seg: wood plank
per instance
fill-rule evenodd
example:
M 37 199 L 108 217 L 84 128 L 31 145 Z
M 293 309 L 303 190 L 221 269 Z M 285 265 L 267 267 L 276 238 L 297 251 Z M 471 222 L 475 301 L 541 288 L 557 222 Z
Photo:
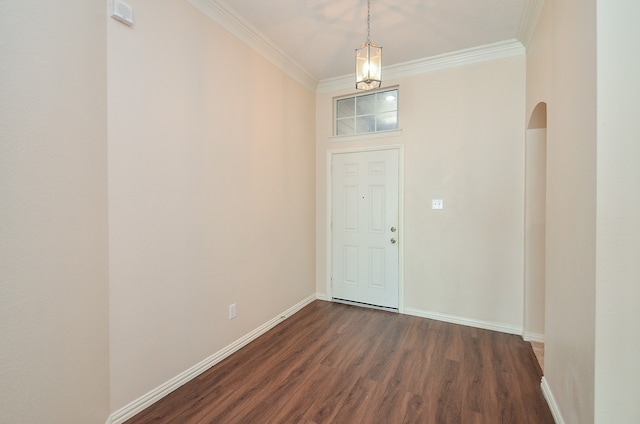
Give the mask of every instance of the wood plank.
M 220 423 L 292 423 L 311 424 L 334 423 L 418 423 L 451 424 L 510 423 L 553 424 L 553 419 L 540 388 L 541 373 L 530 345 L 517 336 L 337 303 L 315 301 L 253 342 L 129 420 L 126 424 L 171 423 L 191 424 Z

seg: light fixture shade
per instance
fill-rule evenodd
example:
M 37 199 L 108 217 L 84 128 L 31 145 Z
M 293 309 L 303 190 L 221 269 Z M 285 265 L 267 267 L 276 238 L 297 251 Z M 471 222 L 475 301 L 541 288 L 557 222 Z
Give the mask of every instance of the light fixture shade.
M 377 47 L 372 41 L 368 41 L 356 50 L 356 89 L 367 90 L 378 88 L 381 86 L 382 62 L 382 47 Z

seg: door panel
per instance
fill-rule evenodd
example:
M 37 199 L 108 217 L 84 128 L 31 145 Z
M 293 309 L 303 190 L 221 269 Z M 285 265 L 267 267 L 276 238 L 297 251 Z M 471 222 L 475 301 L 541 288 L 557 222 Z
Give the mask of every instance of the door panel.
M 393 308 L 398 308 L 399 272 L 398 244 L 390 240 L 399 236 L 394 227 L 398 226 L 399 195 L 398 150 L 381 150 L 351 153 L 334 154 L 332 158 L 332 294 L 334 298 Z

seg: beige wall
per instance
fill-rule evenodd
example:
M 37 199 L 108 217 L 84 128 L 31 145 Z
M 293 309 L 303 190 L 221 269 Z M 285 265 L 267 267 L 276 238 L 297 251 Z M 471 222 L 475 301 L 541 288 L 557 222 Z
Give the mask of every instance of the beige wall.
M 133 28 L 108 20 L 109 129 L 109 216 L 111 299 L 111 409 L 117 410 L 243 336 L 314 293 L 315 171 L 314 167 L 315 95 L 185 2 L 158 2 L 150 0 L 130 0 L 136 19 Z M 228 320 L 228 306 L 236 302 L 238 317 Z
M 546 2 L 528 54 L 527 81 L 527 114 L 540 101 L 546 101 L 548 114 L 547 150 L 546 291 L 545 378 L 564 421 L 568 423 L 594 423 L 594 391 L 598 385 L 595 378 L 596 308 L 596 253 L 599 242 L 596 237 L 596 207 L 598 203 L 596 185 L 598 156 L 596 147 L 600 142 L 597 135 L 596 54 L 596 1 L 563 0 L 554 2 Z
M 546 113 L 542 114 L 546 120 L 540 120 L 540 108 L 535 112 L 537 106 L 542 102 L 547 103 L 551 97 L 551 73 L 552 23 L 551 8 L 546 1 L 536 26 L 535 35 L 527 50 L 526 89 L 526 121 L 528 126 L 526 159 L 528 179 L 525 199 L 530 202 L 526 204 L 527 229 L 525 267 L 525 334 L 545 334 L 545 308 L 546 266 L 544 256 L 546 252 L 546 232 L 547 160 L 547 132 L 549 108 L 553 108 L 553 104 L 545 107 Z M 545 183 L 544 188 L 537 185 L 541 182 Z M 542 195 L 546 196 L 544 200 L 538 197 Z M 541 247 L 538 243 L 545 243 Z M 545 210 L 540 210 L 541 205 Z
M 598 53 L 598 107 L 597 224 L 596 286 L 595 407 L 595 422 L 599 424 L 614 423 L 640 423 L 640 405 L 637 400 L 640 389 L 640 363 L 637 356 L 640 351 L 640 309 L 637 304 L 640 297 L 640 166 L 640 121 L 637 114 L 640 109 L 640 59 L 637 54 L 628 54 L 640 50 L 640 27 L 636 24 L 640 19 L 640 3 L 634 0 L 608 1 L 597 1 Z
M 640 177 L 638 167 L 640 127 L 636 116 L 640 99 L 640 59 L 627 53 L 637 50 L 640 33 L 635 23 L 640 17 L 640 5 L 630 0 L 617 2 L 564 0 L 546 3 L 528 54 L 527 79 L 527 113 L 531 112 L 537 101 L 548 101 L 548 138 L 546 317 L 545 379 L 565 423 L 634 423 L 640 420 L 637 394 L 640 390 L 640 366 L 637 360 L 640 343 L 637 324 L 640 320 L 636 301 L 640 295 L 638 253 L 640 249 L 640 199 L 637 188 Z
M 70 0 L 65 2 L 21 1 L 0 1 L 0 422 L 27 424 L 104 423 L 109 411 L 108 330 L 107 196 L 106 45 L 105 8 L 103 1 Z
M 545 328 L 544 318 L 545 310 L 545 267 L 546 203 L 546 127 L 526 130 L 525 170 L 525 280 L 524 303 L 524 331 L 525 339 L 544 341 Z
M 327 295 L 327 151 L 349 148 L 395 144 L 404 145 L 404 262 L 404 308 L 413 313 L 432 313 L 497 325 L 518 332 L 522 329 L 523 267 L 524 123 L 525 56 L 511 58 L 440 71 L 396 81 L 385 81 L 386 86 L 399 85 L 399 99 L 401 136 L 373 141 L 331 142 L 332 126 L 332 97 L 350 92 L 321 93 L 317 97 L 317 248 L 316 285 L 320 295 Z M 444 211 L 430 210 L 433 197 L 444 199 Z
M 552 94 L 548 104 L 547 162 L 546 317 L 545 375 L 565 421 L 569 423 L 593 423 L 594 393 L 595 302 L 596 206 L 596 52 L 595 1 L 563 0 L 546 4 L 552 8 L 553 46 L 550 53 L 552 66 L 551 81 Z
M 0 217 L 0 365 L 0 422 L 41 423 L 103 423 L 108 415 L 224 347 L 314 292 L 326 295 L 326 163 L 328 151 L 347 148 L 404 145 L 404 309 L 498 324 L 511 329 L 522 328 L 523 268 L 524 125 L 538 101 L 548 102 L 546 379 L 566 423 L 631 423 L 640 420 L 636 397 L 640 380 L 638 323 L 640 204 L 637 192 L 640 127 L 637 120 L 639 59 L 632 55 L 640 11 L 635 1 L 558 0 L 546 3 L 525 63 L 523 56 L 384 83 L 400 85 L 401 136 L 369 142 L 330 143 L 332 96 L 351 91 L 314 95 L 185 3 L 132 0 L 137 24 L 130 28 L 105 17 L 105 2 L 73 0 L 63 8 L 57 3 L 28 1 L 0 3 Z M 431 211 L 431 198 L 444 198 L 444 211 Z M 235 301 L 239 317 L 229 322 L 226 308 Z

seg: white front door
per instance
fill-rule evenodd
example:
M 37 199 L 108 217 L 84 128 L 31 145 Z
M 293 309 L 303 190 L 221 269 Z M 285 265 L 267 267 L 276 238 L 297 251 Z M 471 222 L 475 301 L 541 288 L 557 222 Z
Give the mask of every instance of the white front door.
M 397 149 L 333 154 L 332 162 L 332 298 L 398 309 L 399 289 L 399 253 L 398 249 L 399 185 L 399 154 Z

